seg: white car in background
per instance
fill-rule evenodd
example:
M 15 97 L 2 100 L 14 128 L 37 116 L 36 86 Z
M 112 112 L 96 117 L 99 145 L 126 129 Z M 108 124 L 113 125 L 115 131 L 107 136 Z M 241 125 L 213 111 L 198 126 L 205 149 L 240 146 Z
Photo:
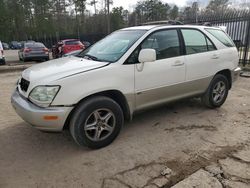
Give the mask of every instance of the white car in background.
M 237 50 L 233 42 L 225 32 L 219 28 L 204 26 L 172 25 L 149 25 L 122 29 L 111 34 L 76 56 L 69 56 L 33 66 L 24 71 L 12 96 L 12 104 L 16 111 L 24 120 L 40 130 L 49 131 L 61 131 L 68 127 L 74 140 L 80 145 L 84 145 L 91 148 L 100 148 L 108 145 L 117 137 L 126 119 L 130 120 L 136 112 L 169 102 L 189 97 L 200 97 L 205 106 L 212 108 L 219 108 L 225 101 L 229 91 L 240 72 L 238 65 L 239 60 Z
M 0 43 L 0 65 L 5 65 L 6 64 L 5 59 L 3 46 L 1 40 Z

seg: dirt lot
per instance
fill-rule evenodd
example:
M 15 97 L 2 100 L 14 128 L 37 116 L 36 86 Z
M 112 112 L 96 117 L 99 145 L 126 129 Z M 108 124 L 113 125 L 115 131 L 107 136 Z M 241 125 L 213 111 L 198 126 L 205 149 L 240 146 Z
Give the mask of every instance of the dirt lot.
M 231 91 L 225 104 L 220 109 L 212 110 L 203 107 L 197 99 L 186 100 L 151 110 L 136 116 L 132 122 L 127 122 L 120 135 L 112 145 L 99 150 L 91 150 L 75 145 L 68 132 L 60 134 L 44 133 L 37 130 L 28 125 L 16 115 L 10 104 L 10 97 L 19 73 L 0 74 L 0 149 L 0 187 L 78 187 L 95 188 L 104 187 L 108 188 L 123 187 L 171 187 L 175 184 L 175 188 L 186 187 L 250 187 L 250 78 L 240 78 Z

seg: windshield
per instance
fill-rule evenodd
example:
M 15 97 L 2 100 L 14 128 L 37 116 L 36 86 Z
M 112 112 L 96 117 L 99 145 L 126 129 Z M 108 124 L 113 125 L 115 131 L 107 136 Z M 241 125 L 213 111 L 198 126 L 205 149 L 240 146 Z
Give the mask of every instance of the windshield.
M 96 61 L 100 61 L 115 62 L 120 59 L 129 48 L 147 31 L 143 30 L 129 30 L 127 31 L 118 31 L 111 34 L 89 48 L 80 53 L 77 57 L 81 57 L 94 60 Z

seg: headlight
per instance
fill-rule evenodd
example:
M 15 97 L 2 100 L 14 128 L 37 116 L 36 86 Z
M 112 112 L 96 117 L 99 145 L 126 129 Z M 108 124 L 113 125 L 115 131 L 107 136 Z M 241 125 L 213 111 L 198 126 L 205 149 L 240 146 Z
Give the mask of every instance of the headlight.
M 48 107 L 50 105 L 57 94 L 60 88 L 60 86 L 38 86 L 34 88 L 29 95 L 29 99 L 34 103 L 39 106 L 44 107 Z

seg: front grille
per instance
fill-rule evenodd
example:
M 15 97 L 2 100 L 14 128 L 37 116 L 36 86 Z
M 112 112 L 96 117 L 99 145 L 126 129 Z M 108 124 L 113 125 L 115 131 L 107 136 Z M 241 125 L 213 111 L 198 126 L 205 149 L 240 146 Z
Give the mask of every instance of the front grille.
M 22 78 L 21 77 L 20 86 L 21 90 L 26 92 L 28 89 L 30 82 Z

